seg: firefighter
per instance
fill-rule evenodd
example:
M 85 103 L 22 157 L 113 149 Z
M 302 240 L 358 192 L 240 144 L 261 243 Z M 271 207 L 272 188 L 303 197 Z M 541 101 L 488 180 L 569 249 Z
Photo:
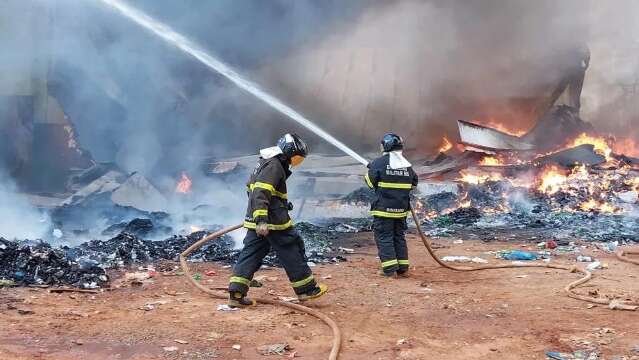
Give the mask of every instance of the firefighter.
M 229 290 L 230 297 L 229 306 L 238 307 L 254 305 L 255 301 L 246 297 L 253 275 L 261 266 L 264 257 L 273 249 L 286 272 L 296 295 L 300 301 L 315 299 L 326 293 L 327 287 L 322 284 L 318 285 L 306 260 L 304 242 L 294 228 L 288 212 L 293 208 L 287 197 L 286 179 L 292 174 L 288 167 L 300 165 L 307 155 L 307 146 L 296 134 L 287 134 L 278 140 L 277 146 L 261 150 L 258 163 L 247 184 L 248 204 L 244 225 L 247 230 L 243 248 L 233 270 L 233 275 L 230 279 Z
M 402 152 L 404 145 L 401 137 L 392 133 L 383 136 L 381 143 L 382 156 L 369 163 L 365 179 L 368 186 L 374 190 L 375 194 L 371 202 L 371 214 L 373 218 L 373 226 L 374 234 L 382 269 L 381 274 L 388 277 L 407 277 L 409 268 L 408 250 L 405 238 L 405 231 L 407 227 L 406 219 L 410 211 L 410 192 L 418 185 L 418 179 L 409 162 L 403 157 Z

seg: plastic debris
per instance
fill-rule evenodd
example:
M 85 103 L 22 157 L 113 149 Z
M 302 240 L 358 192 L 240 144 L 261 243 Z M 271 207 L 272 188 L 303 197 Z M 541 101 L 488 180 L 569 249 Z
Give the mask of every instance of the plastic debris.
M 285 355 L 287 351 L 291 350 L 291 349 L 289 345 L 285 343 L 280 343 L 282 344 L 277 344 L 258 346 L 257 350 L 260 354 L 265 356 L 272 355 Z
M 530 252 L 523 251 L 517 250 L 510 250 L 508 251 L 502 251 L 498 252 L 497 256 L 502 259 L 507 260 L 528 261 L 537 260 L 538 256 Z
M 470 262 L 473 260 L 469 257 L 465 256 L 445 256 L 441 258 L 442 261 L 447 262 Z
M 12 280 L 0 279 L 0 287 L 9 287 L 14 286 L 16 285 L 14 281 Z
M 577 261 L 580 262 L 593 262 L 593 261 L 592 257 L 588 256 L 583 256 L 581 255 L 577 257 Z
M 587 267 L 586 266 L 587 270 L 591 271 L 603 268 L 601 262 L 597 261 L 590 263 Z
M 219 304 L 217 307 L 217 311 L 229 312 L 238 311 L 239 311 L 239 308 L 230 307 L 229 305 L 225 304 Z

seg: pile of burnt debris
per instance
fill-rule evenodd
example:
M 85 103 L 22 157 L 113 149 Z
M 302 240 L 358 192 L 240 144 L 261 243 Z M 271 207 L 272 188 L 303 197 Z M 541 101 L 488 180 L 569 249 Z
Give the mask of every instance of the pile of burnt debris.
M 584 168 L 580 167 L 567 175 L 545 175 L 552 177 L 554 182 L 552 186 L 544 187 L 542 176 L 541 185 L 531 186 L 516 185 L 507 179 L 491 180 L 477 184 L 460 183 L 458 193 L 446 192 L 427 196 L 417 203 L 422 224 L 431 237 L 462 237 L 466 239 L 495 240 L 568 240 L 579 239 L 589 241 L 639 241 L 639 216 L 638 195 L 634 176 L 623 176 L 618 172 L 608 173 L 586 174 Z
M 198 231 L 185 236 L 181 235 L 174 235 L 163 240 L 148 240 L 143 237 L 151 232 L 155 227 L 150 219 L 136 219 L 127 223 L 109 226 L 109 232 L 117 228 L 123 230 L 114 237 L 107 240 L 92 240 L 73 247 L 67 246 L 53 247 L 50 243 L 30 240 L 12 241 L 0 238 L 0 279 L 5 279 L 19 285 L 69 285 L 82 288 L 95 288 L 107 286 L 110 280 L 106 270 L 165 261 L 177 261 L 181 252 L 210 232 L 205 231 Z M 347 261 L 333 245 L 341 233 L 367 231 L 371 225 L 356 219 L 336 219 L 328 221 L 320 226 L 302 222 L 297 224 L 296 228 L 304 238 L 307 252 L 309 264 Z M 237 259 L 239 252 L 233 239 L 229 235 L 225 235 L 215 241 L 211 241 L 190 256 L 188 260 L 196 262 L 221 262 L 225 264 L 233 264 Z M 264 264 L 268 266 L 279 266 L 276 258 L 272 252 L 266 257 Z M 209 231 L 216 231 L 221 227 L 209 228 Z

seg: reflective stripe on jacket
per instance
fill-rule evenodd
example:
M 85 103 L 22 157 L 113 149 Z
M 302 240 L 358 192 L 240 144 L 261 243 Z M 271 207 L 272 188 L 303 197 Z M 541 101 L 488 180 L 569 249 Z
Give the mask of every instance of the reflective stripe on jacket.
M 286 180 L 291 173 L 288 169 L 288 166 L 277 157 L 267 159 L 260 159 L 247 184 L 247 193 L 249 198 L 247 210 L 244 223 L 244 227 L 250 229 L 255 229 L 258 223 L 267 223 L 270 230 L 285 230 L 289 228 L 293 225 L 288 213 L 288 201 Z
M 368 171 L 365 176 L 365 180 L 368 186 L 376 192 L 371 203 L 371 215 L 376 217 L 393 218 L 404 218 L 410 213 L 410 192 L 418 183 L 418 178 L 412 167 L 395 169 L 391 169 L 389 162 L 389 155 L 385 154 L 368 164 Z

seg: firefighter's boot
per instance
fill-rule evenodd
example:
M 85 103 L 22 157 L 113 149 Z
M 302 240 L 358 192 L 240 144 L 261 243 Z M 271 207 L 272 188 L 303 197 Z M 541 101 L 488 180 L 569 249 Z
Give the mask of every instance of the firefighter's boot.
M 228 306 L 232 308 L 236 308 L 252 306 L 256 305 L 256 304 L 255 300 L 248 298 L 241 293 L 239 292 L 231 292 L 230 294 Z
M 319 285 L 305 293 L 301 294 L 298 295 L 298 300 L 301 302 L 309 300 L 316 299 L 324 295 L 328 290 L 328 286 L 324 284 L 319 284 Z

